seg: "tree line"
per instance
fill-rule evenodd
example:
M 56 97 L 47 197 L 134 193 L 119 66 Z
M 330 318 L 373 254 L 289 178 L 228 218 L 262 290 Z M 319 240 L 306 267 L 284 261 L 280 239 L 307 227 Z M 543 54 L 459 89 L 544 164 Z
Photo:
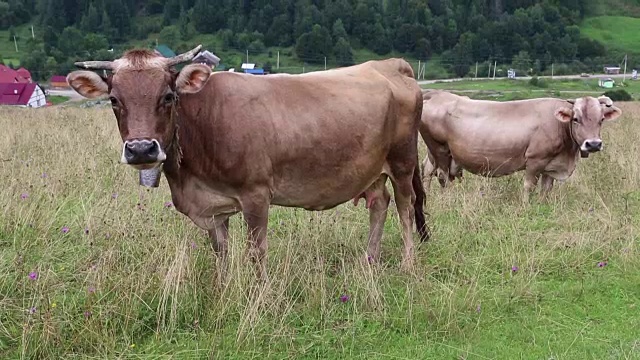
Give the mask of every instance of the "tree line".
M 592 69 L 620 55 L 606 52 L 605 46 L 582 35 L 577 24 L 585 17 L 590 1 L 580 0 L 282 0 L 0 0 L 0 28 L 12 31 L 15 26 L 29 22 L 37 22 L 43 30 L 43 36 L 29 42 L 29 48 L 21 60 L 23 66 L 37 70 L 65 73 L 72 68 L 72 62 L 80 58 L 110 59 L 118 55 L 122 45 L 134 40 L 147 39 L 150 34 L 159 32 L 162 40 L 180 51 L 189 48 L 188 41 L 198 34 L 217 34 L 225 48 L 243 51 L 261 52 L 271 46 L 292 47 L 297 58 L 307 63 L 321 63 L 328 57 L 340 66 L 354 64 L 354 49 L 367 49 L 379 55 L 389 55 L 392 51 L 425 60 L 439 54 L 447 70 L 454 76 L 468 75 L 477 61 L 486 64 L 494 61 L 511 64 L 521 72 L 542 73 L 553 63 L 564 63 L 576 68 Z

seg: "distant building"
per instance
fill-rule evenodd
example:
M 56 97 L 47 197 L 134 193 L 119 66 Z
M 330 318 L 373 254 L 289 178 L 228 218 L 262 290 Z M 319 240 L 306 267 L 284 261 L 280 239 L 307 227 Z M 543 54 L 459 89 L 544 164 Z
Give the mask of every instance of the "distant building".
M 159 44 L 154 50 L 154 52 L 166 58 L 170 58 L 176 56 L 176 53 L 166 45 L 162 44 Z
M 251 74 L 260 75 L 264 75 L 267 73 L 261 68 L 255 68 L 255 64 L 253 63 L 244 63 L 240 66 L 244 71 L 244 73 Z
M 199 53 L 193 58 L 192 63 L 201 64 L 203 64 L 212 67 L 218 66 L 220 62 L 220 58 L 215 55 L 209 51 L 207 50 L 206 50 Z
M 613 88 L 615 83 L 616 82 L 612 79 L 610 78 L 606 78 L 604 79 L 599 79 L 599 83 L 597 84 L 601 87 L 606 88 Z
M 51 77 L 50 82 L 50 86 L 53 88 L 62 88 L 66 89 L 70 88 L 65 76 L 59 75 L 55 75 Z
M 29 71 L 23 68 L 17 69 L 19 70 L 14 70 L 7 66 L 0 64 L 0 83 L 32 83 L 31 75 Z
M 619 74 L 620 72 L 620 67 L 604 67 L 604 73 L 607 74 Z
M 5 105 L 26 107 L 37 108 L 45 106 L 47 104 L 44 92 L 38 84 L 34 83 L 0 83 L 0 105 Z

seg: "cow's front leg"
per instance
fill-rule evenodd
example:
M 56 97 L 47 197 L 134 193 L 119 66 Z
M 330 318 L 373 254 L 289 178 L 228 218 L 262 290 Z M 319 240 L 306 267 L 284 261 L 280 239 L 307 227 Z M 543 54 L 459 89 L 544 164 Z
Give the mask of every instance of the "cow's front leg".
M 249 256 L 256 266 L 257 276 L 263 280 L 268 280 L 266 269 L 267 235 L 268 214 L 269 210 L 270 200 L 268 191 L 258 191 L 241 197 L 241 203 L 243 215 L 248 228 L 248 239 L 247 250 Z
M 544 174 L 541 177 L 541 191 L 540 195 L 542 199 L 546 199 L 549 193 L 552 189 L 554 184 L 554 180 L 551 176 Z

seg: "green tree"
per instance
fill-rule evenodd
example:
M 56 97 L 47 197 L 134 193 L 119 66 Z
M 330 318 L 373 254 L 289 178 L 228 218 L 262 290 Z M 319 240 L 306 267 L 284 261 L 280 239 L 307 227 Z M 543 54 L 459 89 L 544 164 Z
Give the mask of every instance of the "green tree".
M 313 26 L 311 31 L 301 35 L 296 44 L 295 50 L 297 55 L 300 60 L 311 63 L 320 63 L 324 61 L 324 57 L 328 57 L 331 53 L 332 47 L 332 43 L 331 36 L 328 30 L 317 24 Z
M 169 47 L 173 48 L 177 47 L 180 42 L 181 38 L 180 30 L 176 26 L 172 25 L 173 26 L 167 26 L 162 29 L 158 37 L 160 42 L 167 44 Z
M 348 39 L 348 35 L 341 19 L 337 19 L 333 24 L 332 29 L 332 35 L 334 39 L 338 39 L 342 38 L 344 39 Z
M 57 48 L 61 51 L 64 56 L 68 57 L 73 56 L 79 52 L 79 50 L 82 50 L 82 45 L 84 38 L 81 32 L 76 27 L 71 26 L 65 28 L 62 32 L 58 38 Z
M 337 64 L 340 66 L 348 66 L 354 64 L 353 54 L 351 46 L 347 40 L 343 37 L 339 37 L 333 50 L 336 58 Z
M 85 32 L 92 32 L 99 31 L 101 21 L 101 17 L 96 7 L 91 3 L 86 13 L 82 17 L 80 24 L 80 29 Z
M 520 51 L 517 55 L 513 57 L 512 64 L 513 68 L 524 74 L 528 73 L 532 68 L 532 62 L 528 52 L 523 50 L 524 51 Z

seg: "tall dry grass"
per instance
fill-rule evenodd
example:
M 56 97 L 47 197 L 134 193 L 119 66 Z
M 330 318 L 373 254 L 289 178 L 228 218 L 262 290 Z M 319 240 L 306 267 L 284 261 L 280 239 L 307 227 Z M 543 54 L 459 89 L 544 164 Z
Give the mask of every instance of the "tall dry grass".
M 363 267 L 358 260 L 367 245 L 368 213 L 348 203 L 330 211 L 316 212 L 272 207 L 269 225 L 269 287 L 254 284 L 253 268 L 242 258 L 246 230 L 239 215 L 231 221 L 229 282 L 219 287 L 208 237 L 173 207 L 165 179 L 157 190 L 138 187 L 136 170 L 118 164 L 121 143 L 111 111 L 73 108 L 21 109 L 3 108 L 0 113 L 0 203 L 4 204 L 0 220 L 0 358 L 147 357 L 328 358 L 401 353 L 410 358 L 441 355 L 492 357 L 491 349 L 503 326 L 521 323 L 539 324 L 539 336 L 548 336 L 547 345 L 534 347 L 544 355 L 600 344 L 625 354 L 633 354 L 631 339 L 612 345 L 608 339 L 577 338 L 554 325 L 565 321 L 553 300 L 564 307 L 564 288 L 600 284 L 598 262 L 606 262 L 611 278 L 638 270 L 639 147 L 636 135 L 640 130 L 637 104 L 619 104 L 625 115 L 603 129 L 604 151 L 580 162 L 572 178 L 554 189 L 549 200 L 524 207 L 520 202 L 522 175 L 490 180 L 466 174 L 464 181 L 444 191 L 433 185 L 427 204 L 432 241 L 418 248 L 416 277 L 399 272 L 401 238 L 395 209 L 391 207 L 383 239 L 383 267 Z M 527 343 L 512 333 L 513 344 Z M 535 312 L 548 306 L 550 314 Z M 519 351 L 517 345 L 502 351 Z M 431 350 L 415 350 L 427 344 Z

